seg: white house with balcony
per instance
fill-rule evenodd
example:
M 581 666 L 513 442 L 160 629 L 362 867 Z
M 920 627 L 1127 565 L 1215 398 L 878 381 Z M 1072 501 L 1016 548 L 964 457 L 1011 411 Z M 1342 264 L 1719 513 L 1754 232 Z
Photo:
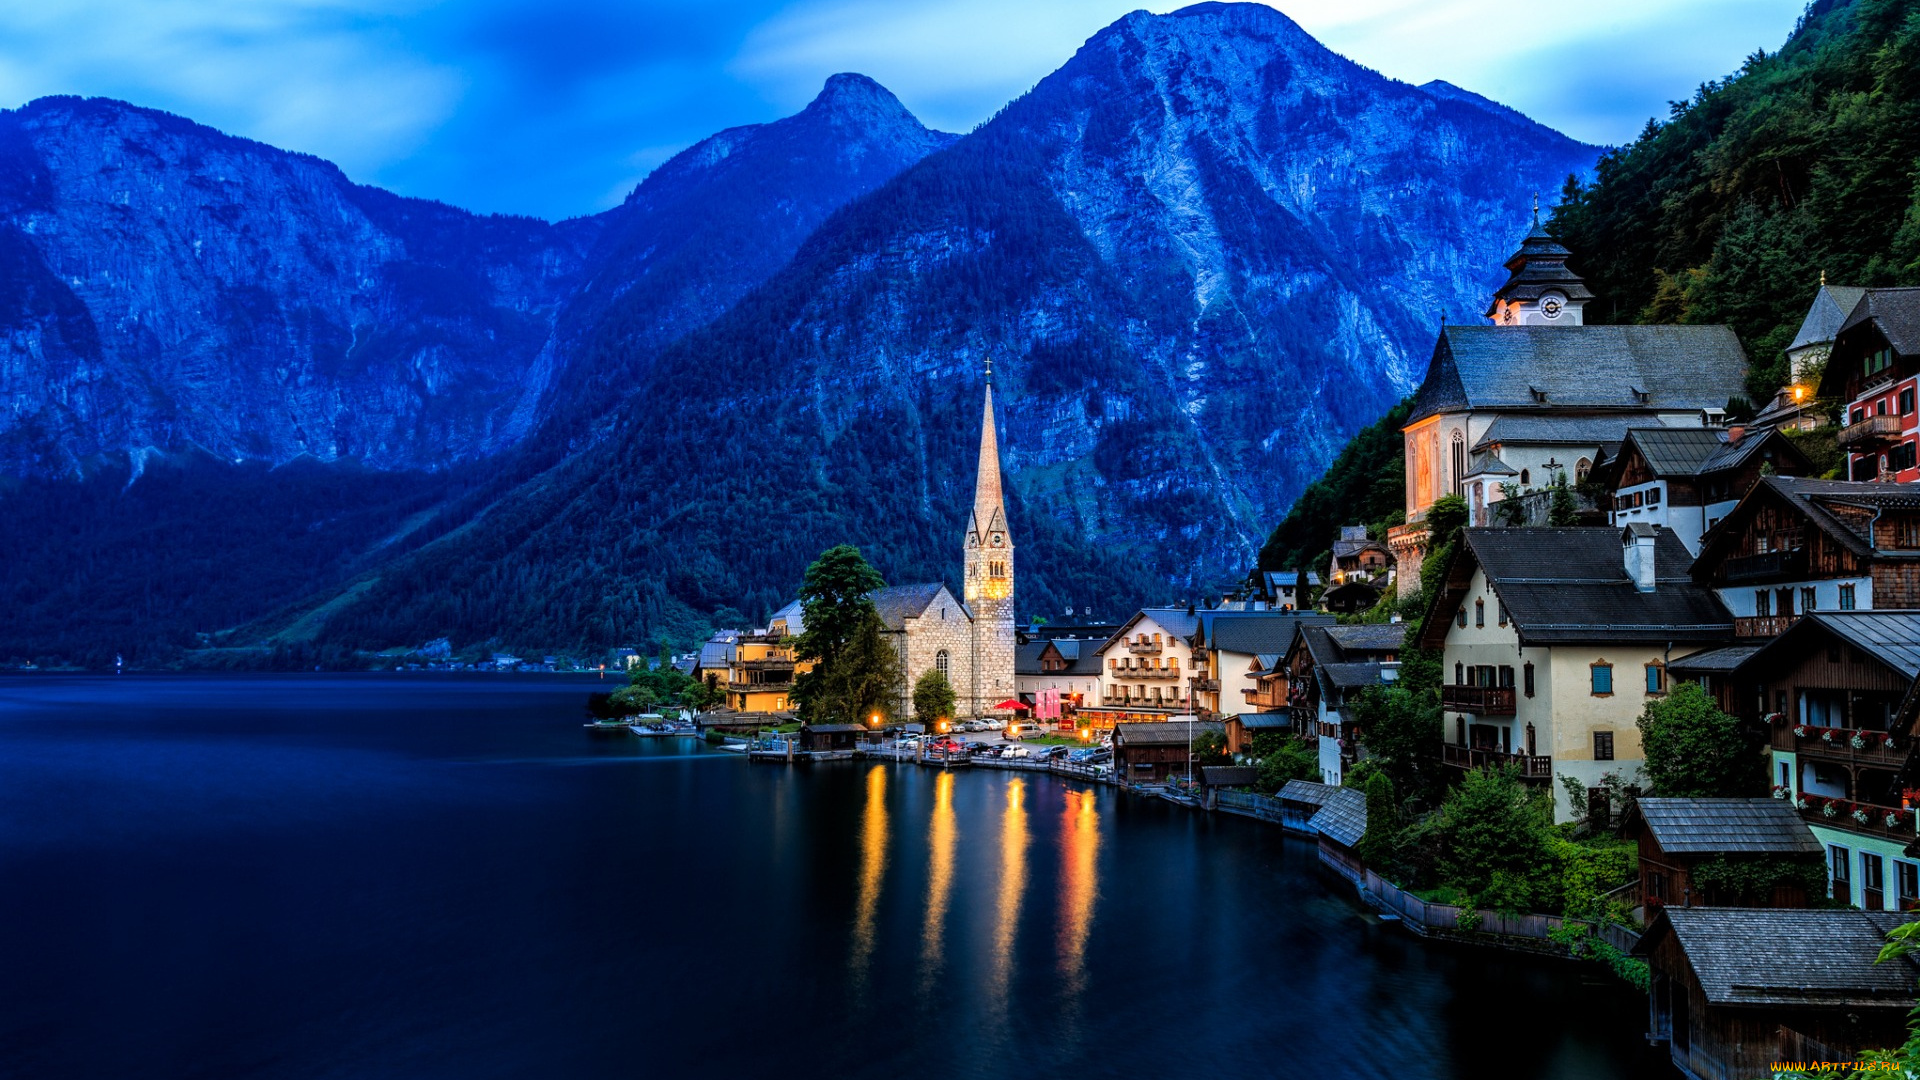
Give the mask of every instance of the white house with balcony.
M 1526 780 L 1547 784 L 1561 822 L 1584 815 L 1586 806 L 1569 801 L 1562 782 L 1569 777 L 1590 794 L 1610 772 L 1634 782 L 1643 760 L 1637 721 L 1646 703 L 1667 693 L 1667 662 L 1730 641 L 1733 620 L 1711 591 L 1687 576 L 1690 554 L 1676 535 L 1639 522 L 1627 527 L 1466 529 L 1423 624 L 1423 647 L 1443 650 L 1443 761 L 1459 768 L 1512 764 Z
M 1137 720 L 1156 720 L 1193 711 L 1193 701 L 1189 687 L 1196 670 L 1194 640 L 1199 628 L 1199 619 L 1193 608 L 1150 608 L 1139 611 L 1097 649 L 1100 671 L 1100 696 L 1096 708 L 1082 709 L 1103 726 Z

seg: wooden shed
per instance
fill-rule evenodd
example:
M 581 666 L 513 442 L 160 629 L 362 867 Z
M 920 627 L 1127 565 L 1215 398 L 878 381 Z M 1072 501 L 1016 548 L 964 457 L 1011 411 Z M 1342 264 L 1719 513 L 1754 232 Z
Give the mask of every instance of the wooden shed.
M 1769 897 L 1745 902 L 1698 885 L 1692 875 L 1701 862 L 1724 857 L 1795 857 L 1819 861 L 1824 848 L 1791 805 L 1784 800 L 1769 798 L 1641 798 L 1635 800 L 1624 823 L 1626 835 L 1637 840 L 1640 871 L 1639 903 L 1650 919 L 1663 906 L 1767 906 L 1779 908 L 1806 908 L 1810 899 L 1802 887 L 1777 887 Z
M 1171 720 L 1160 722 L 1119 723 L 1115 725 L 1113 739 L 1115 775 L 1128 782 L 1161 783 L 1175 775 L 1185 777 L 1189 769 L 1190 748 L 1193 739 L 1207 732 L 1225 734 L 1221 723 L 1192 720 Z M 1196 769 L 1192 771 L 1197 780 L 1200 772 Z
M 1690 1080 L 1742 1080 L 1773 1075 L 1772 1062 L 1809 1060 L 1850 1061 L 1863 1049 L 1895 1047 L 1905 1040 L 1907 1015 L 1913 1006 L 1916 967 L 1908 961 L 1875 964 L 1885 933 L 1906 920 L 1894 913 L 1830 909 L 1666 908 L 1656 918 L 1632 953 L 1648 960 L 1651 971 L 1649 1039 L 1668 1044 L 1672 1063 Z

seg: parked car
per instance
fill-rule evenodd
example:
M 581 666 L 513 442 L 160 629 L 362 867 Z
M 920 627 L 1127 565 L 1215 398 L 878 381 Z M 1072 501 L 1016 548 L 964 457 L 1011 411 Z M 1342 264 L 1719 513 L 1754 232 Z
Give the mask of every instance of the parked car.
M 1004 758 L 1027 758 L 1032 756 L 1032 751 L 1024 745 L 1005 746 L 1001 751 L 1000 756 Z
M 1060 745 L 1043 747 L 1032 756 L 1039 759 L 1050 760 L 1063 757 L 1068 753 L 1068 747 Z

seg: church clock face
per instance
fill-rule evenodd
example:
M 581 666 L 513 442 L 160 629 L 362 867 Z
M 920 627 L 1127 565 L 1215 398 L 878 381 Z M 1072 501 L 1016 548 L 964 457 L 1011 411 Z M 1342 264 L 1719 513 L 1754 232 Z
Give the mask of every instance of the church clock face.
M 1004 536 L 998 533 L 994 533 L 991 540 L 992 546 L 997 548 L 1004 546 Z
M 1561 298 L 1549 295 L 1542 300 L 1540 305 L 1543 316 L 1550 320 L 1559 319 L 1564 309 Z

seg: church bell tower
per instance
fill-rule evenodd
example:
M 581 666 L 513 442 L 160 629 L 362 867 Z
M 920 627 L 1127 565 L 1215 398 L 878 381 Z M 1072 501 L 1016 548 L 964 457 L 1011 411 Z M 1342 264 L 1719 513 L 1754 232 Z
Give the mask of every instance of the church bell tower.
M 1550 326 L 1578 326 L 1583 324 L 1583 307 L 1593 296 L 1581 277 L 1566 264 L 1571 252 L 1551 236 L 1540 221 L 1536 197 L 1532 228 L 1517 251 L 1503 264 L 1511 276 L 1495 295 L 1486 316 L 1497 325 L 1510 326 L 1543 325 Z
M 972 612 L 972 685 L 954 688 L 968 699 L 974 716 L 1015 695 L 1014 659 L 1015 647 L 1014 600 L 1014 547 L 1008 528 L 1002 486 L 989 363 L 987 375 L 974 504 L 964 541 L 965 599 Z

